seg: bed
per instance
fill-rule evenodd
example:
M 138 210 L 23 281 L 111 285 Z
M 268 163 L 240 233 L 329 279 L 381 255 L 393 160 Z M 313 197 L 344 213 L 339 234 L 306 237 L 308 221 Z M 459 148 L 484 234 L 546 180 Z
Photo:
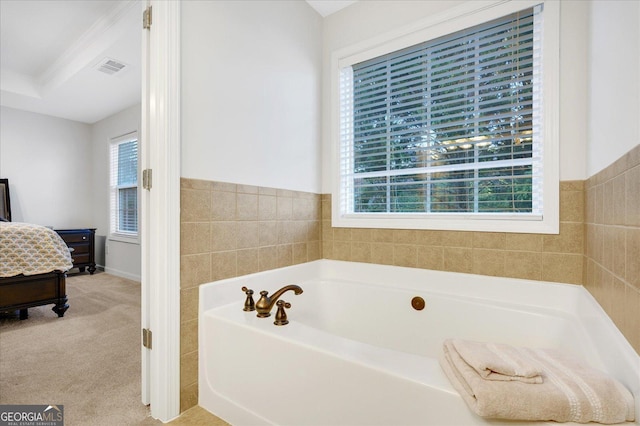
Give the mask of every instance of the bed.
M 59 317 L 63 317 L 65 312 L 68 308 L 66 292 L 66 273 L 73 265 L 68 247 L 57 233 L 51 229 L 39 225 L 24 223 L 0 221 L 0 312 L 20 310 L 20 319 L 26 319 L 28 315 L 28 308 L 43 305 L 54 304 L 53 310 Z

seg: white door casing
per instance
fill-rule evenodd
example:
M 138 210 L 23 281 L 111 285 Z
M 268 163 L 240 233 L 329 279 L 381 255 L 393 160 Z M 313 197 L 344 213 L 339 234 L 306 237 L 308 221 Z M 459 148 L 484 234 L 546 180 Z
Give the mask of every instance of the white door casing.
M 143 190 L 142 203 L 142 326 L 152 331 L 152 349 L 142 348 L 142 399 L 144 404 L 151 404 L 151 416 L 165 422 L 178 416 L 180 412 L 180 180 L 180 4 L 178 0 L 146 0 L 147 5 L 152 7 L 152 24 L 143 37 L 143 61 L 142 146 L 141 161 L 144 168 L 152 169 L 152 187 L 150 191 Z

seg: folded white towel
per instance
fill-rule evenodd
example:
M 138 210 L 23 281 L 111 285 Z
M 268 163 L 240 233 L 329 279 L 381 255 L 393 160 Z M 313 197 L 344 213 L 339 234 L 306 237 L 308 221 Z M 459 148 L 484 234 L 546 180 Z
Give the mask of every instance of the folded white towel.
M 450 348 L 454 348 L 460 356 L 468 364 L 477 371 L 480 376 L 488 380 L 494 380 L 511 381 L 515 380 L 527 383 L 542 383 L 542 369 L 538 367 L 535 363 L 529 362 L 523 357 L 519 353 L 517 349 L 509 345 L 493 343 L 483 343 L 457 339 L 451 339 L 444 343 Z
M 490 380 L 484 377 L 462 357 L 453 341 L 447 339 L 444 343 L 441 365 L 452 384 L 472 410 L 481 417 L 521 420 L 572 422 L 586 423 L 590 421 L 611 424 L 634 420 L 634 403 L 632 394 L 616 380 L 557 351 L 549 350 L 511 347 L 506 350 L 513 357 L 517 356 L 519 366 L 528 366 L 541 373 L 542 383 L 529 383 L 519 380 Z M 462 343 L 465 352 L 474 346 Z

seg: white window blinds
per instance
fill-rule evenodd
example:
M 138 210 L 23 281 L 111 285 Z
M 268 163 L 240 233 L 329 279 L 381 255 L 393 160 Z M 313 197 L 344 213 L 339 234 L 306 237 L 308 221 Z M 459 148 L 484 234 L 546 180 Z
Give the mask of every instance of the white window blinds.
M 343 214 L 364 213 L 396 213 L 488 215 L 537 217 L 542 215 L 542 113 L 541 44 L 542 5 L 345 68 L 340 73 L 340 207 Z
M 138 232 L 138 204 L 137 200 L 138 164 L 138 143 L 136 135 L 128 135 L 127 137 L 119 138 L 111 143 L 111 232 L 115 234 L 119 234 L 127 236 L 136 236 Z

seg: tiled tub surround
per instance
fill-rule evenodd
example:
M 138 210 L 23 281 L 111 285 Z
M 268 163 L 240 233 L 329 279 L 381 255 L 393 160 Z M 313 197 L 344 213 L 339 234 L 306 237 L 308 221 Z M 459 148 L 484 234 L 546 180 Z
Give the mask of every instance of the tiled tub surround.
M 181 183 L 181 395 L 181 412 L 197 404 L 198 398 L 197 372 L 198 286 L 204 283 L 321 259 L 320 229 L 321 195 L 310 193 L 182 178 Z M 238 296 L 243 297 L 239 288 Z
M 585 274 L 584 285 L 592 294 L 639 354 L 640 352 L 640 145 L 638 145 L 611 165 L 586 181 L 585 188 L 586 204 L 585 215 L 586 240 L 585 253 Z
M 323 258 L 516 278 L 583 284 L 596 298 L 636 350 L 640 353 L 640 217 L 640 149 L 636 148 L 609 168 L 586 181 L 565 181 L 560 183 L 560 235 L 436 231 L 415 231 L 380 229 L 336 228 L 331 226 L 331 196 L 189 179 L 181 179 L 181 411 L 197 404 L 197 333 L 198 285 L 208 282 Z
M 584 181 L 567 181 L 560 184 L 560 233 L 555 235 L 474 232 L 341 228 L 331 227 L 331 195 L 322 195 L 322 239 L 323 257 L 328 259 L 354 261 L 476 274 L 579 284 L 583 284 L 584 220 Z

